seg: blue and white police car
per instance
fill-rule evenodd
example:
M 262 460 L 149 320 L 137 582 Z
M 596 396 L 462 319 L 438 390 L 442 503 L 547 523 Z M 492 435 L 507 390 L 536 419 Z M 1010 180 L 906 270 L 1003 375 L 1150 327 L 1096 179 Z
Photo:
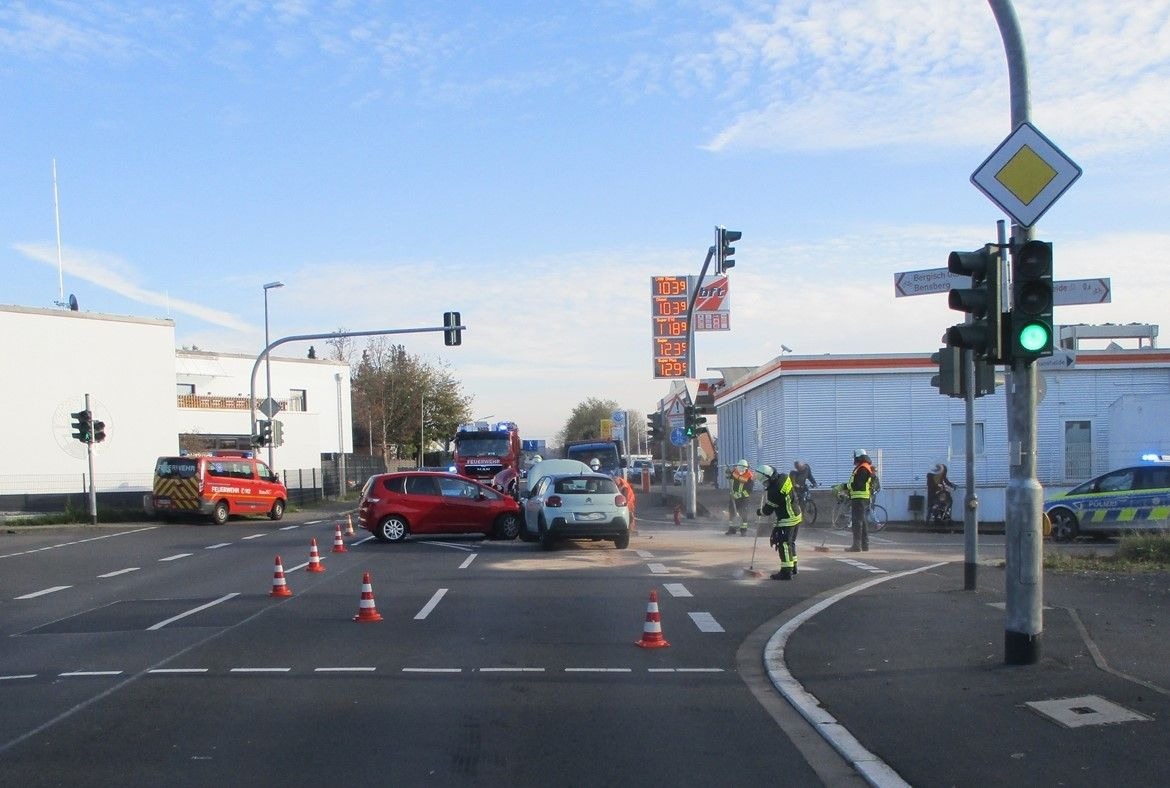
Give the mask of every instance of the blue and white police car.
M 1070 541 L 1082 535 L 1118 536 L 1124 533 L 1170 528 L 1170 461 L 1170 456 L 1144 456 L 1141 463 L 1107 472 L 1081 484 L 1067 492 L 1044 501 L 1044 511 L 1050 520 L 1052 538 L 1056 541 Z

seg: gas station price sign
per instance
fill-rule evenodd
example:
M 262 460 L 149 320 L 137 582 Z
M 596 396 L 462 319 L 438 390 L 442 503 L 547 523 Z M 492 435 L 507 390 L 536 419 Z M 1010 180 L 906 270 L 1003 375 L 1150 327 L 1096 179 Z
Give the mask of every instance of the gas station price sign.
M 652 276 L 651 281 L 651 301 L 653 374 L 655 378 L 677 378 L 689 376 L 689 346 L 686 315 L 690 294 L 690 284 L 688 276 Z

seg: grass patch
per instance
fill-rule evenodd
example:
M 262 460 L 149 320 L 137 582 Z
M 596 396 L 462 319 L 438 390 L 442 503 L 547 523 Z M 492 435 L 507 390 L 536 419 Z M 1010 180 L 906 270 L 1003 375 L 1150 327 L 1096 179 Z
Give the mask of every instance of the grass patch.
M 1161 534 L 1122 536 L 1115 551 L 1109 554 L 1092 552 L 1083 554 L 1072 554 L 1055 551 L 1048 551 L 1044 558 L 1044 569 L 1055 571 L 1099 571 L 1122 572 L 1170 571 L 1170 536 Z

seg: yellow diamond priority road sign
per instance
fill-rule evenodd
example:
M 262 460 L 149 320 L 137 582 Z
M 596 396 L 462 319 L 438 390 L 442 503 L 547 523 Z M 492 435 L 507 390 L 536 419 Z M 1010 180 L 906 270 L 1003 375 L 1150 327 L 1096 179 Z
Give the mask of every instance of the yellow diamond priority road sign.
M 1081 169 L 1030 123 L 1022 123 L 1000 145 L 971 176 L 971 182 L 1019 224 L 1026 227 L 1032 226 L 1040 217 L 1082 174 Z

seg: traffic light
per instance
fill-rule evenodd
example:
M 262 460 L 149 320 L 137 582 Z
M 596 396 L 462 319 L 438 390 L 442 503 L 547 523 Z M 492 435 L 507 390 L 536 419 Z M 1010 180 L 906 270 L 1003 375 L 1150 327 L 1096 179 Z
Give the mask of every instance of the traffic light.
M 735 247 L 730 245 L 742 239 L 742 231 L 728 230 L 718 226 L 717 231 L 718 238 L 717 249 L 716 274 L 722 273 L 735 266 L 736 261 L 732 257 L 735 253 Z
M 948 346 L 931 355 L 931 361 L 938 365 L 938 375 L 932 376 L 931 385 L 937 388 L 940 394 L 955 397 L 961 396 L 962 388 L 961 365 L 961 351 L 959 347 Z
M 1052 243 L 1033 240 L 1025 243 L 1013 254 L 1012 287 L 1012 307 L 1009 320 L 1010 332 L 1008 352 L 1011 360 L 1028 363 L 1053 354 L 1053 305 L 1054 301 Z
M 73 420 L 72 425 L 73 432 L 72 437 L 77 440 L 84 443 L 90 443 L 92 439 L 92 413 L 88 410 L 83 410 L 70 414 Z
M 283 422 L 274 419 L 271 423 L 271 442 L 274 447 L 279 447 L 283 445 Z
M 1002 273 L 996 245 L 988 244 L 979 250 L 968 252 L 951 252 L 948 258 L 948 272 L 971 277 L 971 288 L 950 288 L 948 299 L 949 308 L 971 314 L 968 322 L 950 327 L 947 331 L 945 340 L 948 346 L 971 349 L 977 358 L 983 358 L 994 363 L 1004 359 L 1002 343 Z
M 444 335 L 444 341 L 446 346 L 456 346 L 461 345 L 461 320 L 459 312 L 445 312 L 443 318 L 443 323 L 445 328 Z
M 662 423 L 663 414 L 656 412 L 647 416 L 647 438 L 648 442 L 663 440 L 665 436 Z
M 706 424 L 707 420 L 705 416 L 699 413 L 698 408 L 692 404 L 684 407 L 684 431 L 687 438 L 692 438 L 699 434 L 707 431 Z
M 92 443 L 99 443 L 105 440 L 106 436 L 105 429 L 105 423 L 101 421 L 92 421 Z
M 266 446 L 270 444 L 272 439 L 272 422 L 268 420 L 261 420 L 257 422 L 258 433 L 255 437 L 253 442 L 258 446 Z

